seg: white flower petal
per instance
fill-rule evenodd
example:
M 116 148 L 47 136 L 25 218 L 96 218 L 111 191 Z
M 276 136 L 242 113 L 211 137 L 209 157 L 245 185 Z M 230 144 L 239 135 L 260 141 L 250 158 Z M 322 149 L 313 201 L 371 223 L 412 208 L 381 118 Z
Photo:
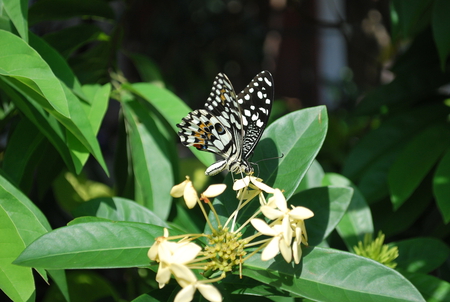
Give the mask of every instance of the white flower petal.
M 184 287 L 192 283 L 198 282 L 197 281 L 197 279 L 194 273 L 186 266 L 181 264 L 175 263 L 174 263 L 170 266 L 170 270 L 174 275 L 181 287 Z
M 185 264 L 193 260 L 198 255 L 201 250 L 201 247 L 194 243 L 190 242 L 188 243 L 183 244 L 173 253 L 173 258 L 176 263 Z
M 222 297 L 219 291 L 212 285 L 208 284 L 204 284 L 200 282 L 198 282 L 197 285 L 197 287 L 199 291 L 206 300 L 213 302 L 218 302 L 222 301 Z
M 250 182 L 250 180 L 249 176 L 247 176 L 234 182 L 233 186 L 233 190 L 237 191 L 242 189 L 248 186 Z
M 290 217 L 297 220 L 302 220 L 310 218 L 314 216 L 314 213 L 309 209 L 305 207 L 299 206 L 295 207 L 289 212 Z
M 260 208 L 264 216 L 272 220 L 274 220 L 282 216 L 283 216 L 283 212 L 279 211 L 281 210 L 274 209 L 274 208 L 270 206 L 265 205 Z
M 279 250 L 279 243 L 281 238 L 279 237 L 274 237 L 264 249 L 261 255 L 261 260 L 265 261 L 269 260 L 273 258 L 278 254 Z
M 174 300 L 174 302 L 188 302 L 192 301 L 194 294 L 196 290 L 194 283 L 183 288 L 176 296 Z
M 290 220 L 288 215 L 285 215 L 285 216 L 282 221 L 282 226 L 283 238 L 286 245 L 290 245 L 292 238 L 293 232 L 291 227 Z
M 265 184 L 259 179 L 255 177 L 251 176 L 250 179 L 253 184 L 261 190 L 267 193 L 274 193 L 275 189 Z
M 198 198 L 197 192 L 193 186 L 192 182 L 189 181 L 186 185 L 183 195 L 185 201 L 188 208 L 191 209 L 196 205 Z
M 187 183 L 190 182 L 189 178 L 190 177 L 186 176 L 186 180 L 179 184 L 172 187 L 171 192 L 170 190 L 170 195 L 175 198 L 179 198 L 179 197 L 183 196 L 184 190 Z
M 276 234 L 274 230 L 264 221 L 262 219 L 256 218 L 251 220 L 251 224 L 252 224 L 254 228 L 263 234 L 269 236 L 275 236 Z
M 284 212 L 286 212 L 288 209 L 286 200 L 283 194 L 279 189 L 275 189 L 274 194 L 274 196 L 275 202 L 278 208 L 279 209 Z
M 293 255 L 295 264 L 299 264 L 301 259 L 302 254 L 302 250 L 300 244 L 297 243 L 297 241 L 296 239 L 293 243 L 292 248 Z
M 158 248 L 159 242 L 155 241 L 155 242 L 151 247 L 149 250 L 147 256 L 148 254 L 149 259 L 155 261 L 158 257 Z
M 210 198 L 215 197 L 221 194 L 225 191 L 226 187 L 226 185 L 224 184 L 212 184 L 214 185 L 210 185 L 203 193 L 203 195 Z
M 160 264 L 158 268 L 158 271 L 156 276 L 156 280 L 159 284 L 160 288 L 161 288 L 166 284 L 168 283 L 170 279 L 171 273 L 168 267 L 163 265 L 164 264 Z
M 292 253 L 290 245 L 287 245 L 284 240 L 280 240 L 279 243 L 279 248 L 283 257 L 287 263 L 290 263 L 292 259 Z
M 298 222 L 295 226 L 295 239 L 297 242 L 301 242 L 302 240 L 302 229 L 299 223 Z

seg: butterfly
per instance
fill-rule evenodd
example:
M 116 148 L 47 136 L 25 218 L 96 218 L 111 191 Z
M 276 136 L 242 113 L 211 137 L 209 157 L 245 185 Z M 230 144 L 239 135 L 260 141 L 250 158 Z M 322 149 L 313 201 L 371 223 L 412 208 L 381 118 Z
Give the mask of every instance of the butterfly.
M 182 144 L 188 147 L 192 146 L 200 150 L 211 152 L 222 158 L 206 169 L 205 174 L 209 176 L 215 175 L 226 169 L 234 173 L 252 173 L 253 169 L 250 165 L 248 160 L 259 141 L 268 121 L 273 101 L 274 88 L 272 74 L 267 71 L 262 71 L 254 77 L 244 90 L 237 95 L 228 77 L 224 73 L 219 73 L 214 80 L 211 92 L 203 108 L 192 111 L 176 126 L 180 129 L 178 133 Z

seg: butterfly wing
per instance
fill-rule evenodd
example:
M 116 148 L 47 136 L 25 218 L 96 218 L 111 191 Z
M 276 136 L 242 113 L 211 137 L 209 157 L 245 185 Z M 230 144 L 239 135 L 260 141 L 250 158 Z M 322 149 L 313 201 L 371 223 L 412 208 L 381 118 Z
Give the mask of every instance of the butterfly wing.
M 253 78 L 253 79 L 242 92 L 237 95 L 237 102 L 241 108 L 243 132 L 243 158 L 248 159 L 259 141 L 268 121 L 272 106 L 274 95 L 273 79 L 271 73 L 267 71 L 262 71 Z
M 188 147 L 196 147 L 197 149 L 211 152 L 225 158 L 228 152 L 227 147 L 232 139 L 230 132 L 223 126 L 217 118 L 207 111 L 203 109 L 193 111 L 183 118 L 181 123 L 176 125 L 181 129 L 178 133 L 182 144 Z

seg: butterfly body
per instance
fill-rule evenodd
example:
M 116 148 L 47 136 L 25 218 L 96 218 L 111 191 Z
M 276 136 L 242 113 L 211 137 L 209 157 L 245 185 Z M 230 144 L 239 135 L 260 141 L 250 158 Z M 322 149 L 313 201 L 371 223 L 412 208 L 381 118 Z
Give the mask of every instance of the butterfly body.
M 176 125 L 180 128 L 178 134 L 182 143 L 186 146 L 192 146 L 198 149 L 211 152 L 223 158 L 206 169 L 205 174 L 210 176 L 215 175 L 226 169 L 234 173 L 251 173 L 253 169 L 248 160 L 260 139 L 268 120 L 273 100 L 273 80 L 271 75 L 267 70 L 256 75 L 243 91 L 237 95 L 231 83 L 225 74 L 219 73 L 214 80 L 211 92 L 203 109 L 194 110 L 182 119 L 181 123 Z

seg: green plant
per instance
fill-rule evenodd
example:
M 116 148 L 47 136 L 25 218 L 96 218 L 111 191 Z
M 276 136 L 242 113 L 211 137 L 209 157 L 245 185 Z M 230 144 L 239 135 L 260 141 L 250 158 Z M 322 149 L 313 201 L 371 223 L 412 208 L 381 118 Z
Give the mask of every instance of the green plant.
M 40 0 L 27 9 L 28 1 L 3 0 L 0 13 L 0 126 L 8 138 L 1 164 L 0 185 L 0 242 L 2 246 L 0 289 L 13 301 L 95 301 L 101 299 L 143 301 L 172 301 L 181 288 L 172 280 L 162 289 L 158 289 L 156 256 L 148 251 L 154 244 L 166 240 L 164 228 L 170 229 L 170 236 L 198 235 L 196 245 L 207 246 L 205 238 L 233 215 L 238 203 L 232 177 L 219 175 L 209 179 L 203 176 L 204 166 L 214 163 L 212 154 L 192 150 L 196 160 L 179 159 L 177 152 L 176 125 L 191 109 L 166 86 L 160 72 L 151 60 L 139 54 L 126 54 L 134 61 L 143 82 L 131 83 L 123 77 L 115 58 L 120 49 L 122 30 L 108 1 L 94 0 L 84 1 Z M 380 227 L 388 237 L 409 228 L 428 203 L 432 177 L 439 208 L 444 218 L 448 220 L 448 154 L 448 126 L 445 120 L 449 112 L 442 95 L 434 95 L 435 89 L 448 81 L 446 62 L 449 50 L 443 36 L 442 12 L 450 11 L 443 0 L 430 1 L 424 7 L 417 0 L 413 6 L 403 7 L 401 1 L 394 1 L 392 10 L 401 22 L 394 28 L 399 38 L 402 34 L 415 39 L 411 47 L 397 63 L 398 76 L 395 81 L 372 92 L 359 107 L 359 113 L 383 113 L 381 126 L 366 136 L 349 156 L 342 175 L 324 172 L 316 158 L 328 132 L 328 113 L 323 105 L 289 113 L 269 125 L 255 151 L 252 161 L 259 161 L 257 173 L 267 187 L 278 188 L 290 206 L 309 208 L 315 215 L 305 221 L 309 246 L 302 245 L 300 263 L 292 263 L 287 253 L 263 260 L 257 246 L 248 246 L 247 255 L 256 252 L 242 263 L 226 267 L 226 275 L 211 268 L 195 278 L 214 281 L 225 301 L 233 299 L 285 301 L 303 300 L 328 301 L 423 301 L 445 301 L 450 287 L 444 277 L 440 279 L 428 273 L 443 268 L 450 251 L 443 241 L 432 238 L 414 238 L 394 242 L 399 252 L 396 270 L 370 259 L 356 255 L 352 250 L 364 237 Z M 188 211 L 183 202 L 170 196 L 170 190 L 188 174 L 192 176 L 194 187 L 202 188 L 211 183 L 225 183 L 228 189 L 212 201 L 217 214 L 208 213 L 209 223 L 203 223 L 196 208 Z M 120 106 L 118 139 L 114 165 L 104 158 L 97 136 L 105 114 L 112 104 Z M 50 20 L 70 19 L 81 17 L 91 21 L 66 28 L 41 37 L 30 32 L 28 27 Z M 253 199 L 239 214 L 234 225 L 247 238 L 257 233 L 247 221 L 262 205 Z M 399 213 L 392 212 L 384 224 L 377 214 L 386 210 L 388 191 L 395 206 L 415 208 L 401 219 Z M 431 23 L 440 58 L 429 52 L 431 31 L 422 31 Z M 393 163 L 388 185 L 372 181 L 380 170 L 385 176 Z M 402 174 L 405 166 L 417 161 L 421 164 L 407 179 Z M 43 297 L 37 295 L 45 286 L 40 286 L 37 277 L 52 284 Z M 92 20 L 110 24 L 113 29 L 106 31 Z M 279 205 L 273 221 L 281 222 L 279 211 L 288 211 Z M 348 252 L 337 249 L 336 238 L 347 247 Z M 269 201 L 273 193 L 254 195 Z M 435 76 L 432 81 L 426 81 L 424 74 Z M 422 22 L 411 21 L 410 15 Z M 408 82 L 410 89 L 401 90 Z M 432 153 L 424 147 L 432 145 Z M 416 58 L 425 55 L 425 62 Z

